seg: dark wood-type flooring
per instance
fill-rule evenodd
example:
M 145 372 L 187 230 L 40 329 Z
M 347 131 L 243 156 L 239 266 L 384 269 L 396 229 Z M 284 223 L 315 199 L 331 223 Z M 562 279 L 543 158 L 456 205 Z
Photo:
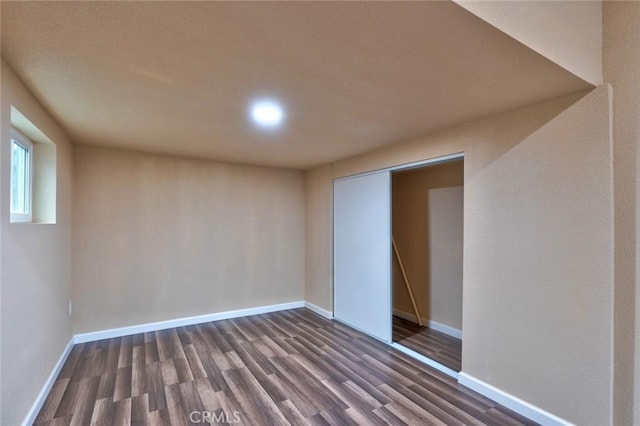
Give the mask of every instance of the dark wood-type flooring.
M 393 319 L 393 341 L 413 350 L 457 372 L 461 372 L 461 358 L 462 344 L 461 340 L 448 335 L 426 327 L 422 327 L 410 321 L 394 316 Z
M 294 424 L 342 425 L 355 424 L 373 425 L 474 424 L 516 425 L 530 422 L 496 403 L 459 385 L 452 379 L 373 339 L 342 324 L 327 320 L 304 308 L 104 340 L 74 346 L 37 419 L 35 424 L 122 425 L 189 425 L 190 412 L 212 412 L 208 418 L 253 425 Z M 200 421 L 202 414 L 196 413 L 192 420 Z

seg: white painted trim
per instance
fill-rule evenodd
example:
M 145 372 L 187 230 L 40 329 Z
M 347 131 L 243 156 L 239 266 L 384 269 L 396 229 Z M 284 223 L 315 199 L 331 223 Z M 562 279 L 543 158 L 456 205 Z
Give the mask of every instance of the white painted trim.
M 306 301 L 304 303 L 304 307 L 321 316 L 327 319 L 333 319 L 333 312 L 324 309 L 316 305 Z
M 427 324 L 429 328 L 458 339 L 462 340 L 463 336 L 463 332 L 461 330 L 439 323 L 435 321 L 429 320 Z
M 33 187 L 34 165 L 34 142 L 13 126 L 11 128 L 11 147 L 14 141 L 18 145 L 27 151 L 28 155 L 28 180 L 27 184 L 28 188 L 28 213 L 23 214 L 10 212 L 10 223 L 32 223 L 33 219 Z M 10 181 L 12 178 L 10 172 Z
M 414 162 L 389 167 L 390 171 L 404 170 L 431 165 L 431 166 L 446 162 L 464 158 L 464 152 L 455 153 L 432 158 Z
M 393 342 L 391 345 L 393 348 L 410 356 L 415 359 L 455 379 L 458 379 L 459 373 L 447 367 L 442 364 L 427 357 L 419 353 L 396 342 Z
M 561 418 L 508 393 L 463 372 L 458 374 L 458 383 L 481 394 L 518 413 L 537 423 L 546 426 L 568 426 L 573 424 Z
M 40 411 L 73 347 L 76 344 L 100 340 L 109 338 L 126 336 L 140 333 L 203 323 L 207 322 L 248 316 L 304 307 L 328 319 L 333 319 L 333 313 L 308 302 L 302 301 L 293 302 L 250 308 L 203 315 L 137 325 L 73 335 L 46 381 L 21 426 L 32 425 Z
M 190 317 L 88 333 L 75 335 L 71 338 L 22 423 L 22 426 L 28 426 L 33 424 L 71 351 L 75 344 L 165 329 L 208 322 L 305 307 L 328 319 L 333 317 L 332 313 L 306 301 L 291 302 Z M 390 342 L 391 347 L 412 357 L 458 380 L 458 383 L 485 396 L 514 411 L 542 425 L 555 426 L 571 426 L 571 423 L 523 400 L 469 375 L 463 372 L 458 373 L 441 364 L 395 342 Z M 339 321 L 353 328 L 359 329 L 343 321 Z
M 22 424 L 24 426 L 28 426 L 33 424 L 48 396 L 59 374 L 71 351 L 74 345 L 74 338 L 72 337 L 68 343 L 56 364 L 44 384 L 41 390 L 26 416 Z
M 457 153 L 449 154 L 441 156 L 408 163 L 385 167 L 351 174 L 337 177 L 334 178 L 333 181 L 343 180 L 385 171 L 392 172 L 400 170 L 405 170 L 431 165 L 431 166 L 446 162 L 464 158 L 464 152 L 459 152 Z
M 462 340 L 463 336 L 463 331 L 458 329 L 435 321 L 429 320 L 422 318 L 422 322 L 432 329 L 448 335 L 455 338 Z M 393 315 L 413 322 L 417 323 L 417 317 L 413 314 L 394 308 L 393 311 Z
M 240 317 L 248 316 L 304 307 L 305 302 L 301 301 L 293 302 L 242 309 L 176 319 L 123 327 L 93 332 L 78 334 L 74 335 L 74 343 L 81 343 L 148 332 L 209 322 Z

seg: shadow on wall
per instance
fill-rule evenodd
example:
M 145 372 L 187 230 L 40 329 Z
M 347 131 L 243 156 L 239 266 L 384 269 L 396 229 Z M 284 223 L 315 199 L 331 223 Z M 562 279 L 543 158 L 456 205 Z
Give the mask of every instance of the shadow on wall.
M 581 91 L 552 100 L 514 110 L 429 134 L 417 139 L 385 147 L 368 153 L 332 163 L 332 179 L 410 163 L 464 151 L 468 163 L 465 169 L 465 177 L 468 181 L 474 175 L 553 120 L 564 111 L 569 109 L 592 91 Z
M 612 170 L 608 86 L 601 86 L 579 100 L 514 145 L 503 145 L 490 161 L 468 162 L 477 171 L 465 180 L 464 324 L 465 340 L 463 355 L 465 372 L 507 390 L 533 404 L 578 424 L 605 424 L 610 412 L 612 333 L 612 201 Z M 561 377 L 582 377 L 578 380 L 568 380 Z M 572 411 L 569 407 L 581 407 L 580 412 Z

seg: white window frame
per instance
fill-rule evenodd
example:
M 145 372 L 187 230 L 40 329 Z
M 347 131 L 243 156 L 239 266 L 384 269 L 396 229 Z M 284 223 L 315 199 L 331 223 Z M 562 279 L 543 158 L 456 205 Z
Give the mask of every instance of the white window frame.
M 30 139 L 13 127 L 11 130 L 11 138 L 10 149 L 13 150 L 13 142 L 28 150 L 28 174 L 27 178 L 28 180 L 27 185 L 28 189 L 27 204 L 28 213 L 24 214 L 10 211 L 10 222 L 18 222 L 27 223 L 32 222 L 33 212 L 32 204 L 33 194 L 33 153 L 34 155 L 33 143 Z M 11 189 L 13 186 L 12 182 L 13 180 L 13 174 L 9 177 L 11 181 L 10 186 L 10 199 L 12 198 Z M 10 170 L 13 171 L 13 165 L 11 165 Z M 12 160 L 12 155 L 9 156 Z M 11 202 L 8 203 L 11 207 Z

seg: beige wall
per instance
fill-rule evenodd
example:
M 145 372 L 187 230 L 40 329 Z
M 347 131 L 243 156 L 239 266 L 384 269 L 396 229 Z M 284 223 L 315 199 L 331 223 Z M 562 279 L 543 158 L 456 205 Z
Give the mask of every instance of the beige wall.
M 465 208 L 464 326 L 463 370 L 550 412 L 577 424 L 586 425 L 604 425 L 610 422 L 611 404 L 613 253 L 612 181 L 611 144 L 609 132 L 609 93 L 606 87 L 600 87 L 485 167 L 465 176 Z
M 588 82 L 595 85 L 602 84 L 602 1 L 495 1 L 455 0 L 458 4 L 517 40 Z
M 303 300 L 304 295 L 305 188 L 303 173 L 296 171 L 264 168 L 176 158 L 77 145 L 74 157 L 75 191 L 73 242 L 73 262 L 74 333 L 86 332 L 230 310 Z
M 333 311 L 333 289 L 332 250 L 333 230 L 332 226 L 333 204 L 333 190 L 332 185 L 326 183 L 331 181 L 331 166 L 327 165 L 313 169 L 305 174 L 306 190 L 306 245 L 305 254 L 306 258 L 305 295 L 305 301 L 311 303 L 328 311 Z
M 0 424 L 15 425 L 22 422 L 71 337 L 71 322 L 68 312 L 68 303 L 70 299 L 71 267 L 71 207 L 72 185 L 72 147 L 64 132 L 21 83 L 13 72 L 3 60 L 2 64 L 1 99 L 1 142 L 0 146 L 1 172 L 0 211 L 1 245 L 0 249 L 1 305 L 1 330 L 0 351 L 2 376 L 1 381 L 2 415 Z M 12 104 L 18 109 L 57 146 L 57 224 L 9 224 L 9 206 L 10 125 Z
M 615 425 L 640 424 L 640 329 L 637 325 L 640 321 L 640 295 L 637 268 L 639 257 L 637 228 L 640 224 L 640 209 L 636 206 L 640 199 L 637 182 L 640 135 L 640 42 L 640 2 L 604 2 L 604 49 L 603 53 L 605 81 L 613 85 L 613 125 L 615 172 L 615 310 Z M 634 414 L 634 392 L 635 396 L 635 419 Z M 635 373 L 635 392 L 634 386 L 634 369 Z M 635 370 L 634 365 L 634 349 L 635 353 Z
M 611 238 L 612 214 L 608 89 L 602 86 L 586 96 L 577 94 L 447 130 L 416 141 L 396 145 L 333 164 L 333 178 L 465 151 L 464 274 L 464 328 L 463 371 L 475 377 L 568 420 L 581 424 L 607 424 L 611 413 L 612 242 Z M 316 191 L 308 196 L 328 200 L 327 191 Z M 330 285 L 323 292 L 330 293 Z
M 393 234 L 402 257 L 407 275 L 411 283 L 421 317 L 461 330 L 462 326 L 462 235 L 445 235 L 449 240 L 459 239 L 460 252 L 455 254 L 453 262 L 443 265 L 447 271 L 443 279 L 430 280 L 434 271 L 431 264 L 430 242 L 434 236 L 429 227 L 429 191 L 433 189 L 462 186 L 464 182 L 464 161 L 457 161 L 434 166 L 396 173 L 392 174 L 392 210 Z M 410 299 L 395 256 L 393 256 L 393 308 L 407 313 L 414 314 Z M 451 217 L 456 217 L 456 213 L 462 214 L 462 212 L 452 212 Z
M 33 221 L 39 223 L 56 223 L 56 197 L 57 191 L 55 177 L 57 172 L 56 161 L 56 146 L 51 143 L 35 143 L 33 151 L 34 172 L 33 179 L 33 198 L 32 202 L 33 212 Z

